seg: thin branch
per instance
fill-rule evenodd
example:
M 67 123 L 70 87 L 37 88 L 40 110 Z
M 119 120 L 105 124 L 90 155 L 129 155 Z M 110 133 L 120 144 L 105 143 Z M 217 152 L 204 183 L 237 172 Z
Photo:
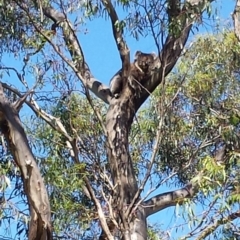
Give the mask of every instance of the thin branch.
M 122 74 L 123 78 L 127 78 L 129 73 L 130 67 L 130 52 L 127 45 L 122 36 L 123 30 L 116 12 L 115 9 L 112 4 L 111 0 L 102 0 L 102 2 L 106 8 L 106 10 L 107 10 L 111 20 L 112 28 L 113 33 L 116 44 L 119 51 L 120 56 L 122 63 Z
M 127 213 L 127 217 L 131 212 L 134 212 L 134 210 L 132 209 L 135 203 L 139 198 L 141 193 L 142 192 L 147 181 L 150 175 L 152 169 L 153 163 L 154 165 L 155 159 L 159 148 L 160 140 L 161 142 L 162 133 L 161 135 L 162 131 L 161 130 L 163 122 L 163 118 L 161 118 L 161 120 L 159 122 L 159 127 L 158 125 L 156 140 L 153 149 L 153 153 L 151 157 L 150 163 L 146 174 L 143 180 L 134 197 L 130 205 L 129 205 L 126 215 Z M 138 203 L 137 205 L 139 205 Z
M 236 211 L 236 212 L 230 214 L 226 217 L 224 217 L 221 219 L 216 220 L 215 222 L 203 230 L 201 233 L 196 239 L 197 240 L 205 239 L 208 236 L 220 226 L 225 224 L 238 218 L 240 218 L 240 211 Z
M 214 198 L 214 201 L 210 203 L 208 210 L 203 212 L 201 215 L 197 216 L 198 220 L 198 222 L 197 226 L 195 226 L 193 230 L 189 233 L 183 238 L 185 239 L 189 238 L 197 234 L 196 232 L 199 231 L 197 232 L 202 232 L 202 229 L 200 229 L 204 222 L 206 222 L 207 216 L 209 216 L 210 212 L 213 208 L 217 202 L 218 201 L 217 197 L 215 200 Z
M 1 66 L 0 69 L 1 70 L 6 70 L 8 73 L 9 69 L 10 71 L 14 71 L 21 83 L 27 88 L 28 88 L 27 83 L 23 78 L 22 76 L 15 68 L 11 67 L 5 67 Z
M 165 183 L 170 179 L 174 177 L 174 176 L 178 174 L 178 172 L 173 169 L 171 173 L 172 174 L 170 174 L 162 180 L 156 185 L 155 186 L 155 187 L 150 189 L 142 199 L 138 202 L 134 208 L 134 210 L 136 209 L 137 205 L 141 204 L 143 202 L 147 199 L 149 195 L 159 188 L 159 187 Z
M 103 130 L 105 136 L 107 136 L 107 131 L 102 117 L 100 113 L 96 107 L 95 107 L 91 97 L 89 93 L 89 91 L 86 87 L 85 92 L 85 94 L 88 101 L 93 110 L 96 115 L 99 122 Z
M 127 213 L 134 212 L 137 208 L 144 200 L 145 199 L 141 199 L 136 205 L 132 210 L 132 208 L 136 201 L 139 199 L 140 195 L 144 188 L 150 176 L 153 165 L 155 161 L 156 156 L 158 152 L 159 147 L 162 137 L 162 128 L 164 117 L 167 113 L 167 111 L 177 97 L 181 89 L 181 87 L 185 79 L 185 77 L 184 77 L 180 84 L 180 86 L 175 94 L 169 103 L 165 109 L 164 107 L 163 113 L 160 115 L 162 116 L 159 122 L 158 129 L 157 127 L 157 132 L 154 146 L 153 147 L 153 151 L 148 169 L 142 182 L 130 205 L 129 206 Z M 164 83 L 163 80 L 162 83 Z
M 183 171 L 183 170 L 188 168 L 192 162 L 197 153 L 197 152 L 206 147 L 210 145 L 212 145 L 213 142 L 212 141 L 208 142 L 206 142 L 206 138 L 197 148 L 192 155 L 191 155 L 189 160 L 187 164 L 183 166 L 181 170 Z M 146 198 L 153 192 L 157 189 L 169 179 L 170 179 L 175 176 L 178 172 L 174 170 L 173 170 L 171 174 L 163 180 L 156 185 L 155 186 L 155 187 L 148 192 L 145 197 L 140 200 L 134 208 L 135 210 L 137 205 L 141 204 L 141 202 L 145 201 Z M 201 177 L 201 172 L 199 174 Z
M 177 202 L 181 204 L 186 198 L 191 198 L 198 192 L 199 188 L 199 183 L 201 180 L 204 173 L 203 171 L 200 171 L 194 178 L 190 184 L 183 188 L 178 190 L 161 194 L 155 196 L 150 199 L 145 201 L 144 204 L 145 204 L 150 206 L 146 208 L 146 215 L 148 216 L 153 214 L 161 210 L 171 206 L 175 206 Z M 199 146 L 190 158 L 189 163 L 184 166 L 183 169 L 185 169 L 189 166 L 192 161 L 192 160 L 196 155 L 199 150 L 204 148 L 212 144 L 213 140 L 209 142 L 208 143 L 206 138 Z M 217 157 L 217 152 L 215 157 Z
M 52 41 L 50 37 L 43 33 L 42 31 L 37 25 L 34 18 L 30 14 L 27 8 L 23 5 L 18 3 L 19 7 L 26 13 L 29 19 L 32 23 L 35 30 L 45 38 L 48 43 L 52 46 L 54 50 L 62 59 L 74 72 L 78 78 L 83 84 L 87 88 L 92 92 L 99 98 L 105 102 L 105 103 L 109 103 L 112 97 L 109 88 L 93 77 L 93 76 L 88 65 L 84 60 L 84 57 L 82 49 L 74 30 L 70 22 L 63 13 L 59 12 L 51 6 L 42 5 L 43 12 L 45 16 L 53 20 L 55 25 L 51 26 L 56 30 L 56 27 L 61 27 L 62 29 L 64 40 L 67 47 L 72 58 L 72 60 L 69 60 Z
M 94 192 L 88 180 L 89 179 L 84 178 L 84 181 L 88 190 L 92 200 L 93 200 L 98 212 L 98 215 L 102 228 L 107 236 L 107 239 L 110 240 L 114 240 L 114 238 L 110 231 L 107 223 L 106 218 L 102 209 L 101 205 L 96 197 Z
M 65 136 L 71 143 L 72 139 L 68 134 L 60 120 L 60 119 L 57 118 L 47 113 L 39 107 L 37 103 L 33 98 L 32 96 L 28 102 L 26 99 L 29 94 L 33 92 L 33 90 L 36 86 L 36 83 L 34 87 L 25 94 L 23 95 L 16 89 L 12 87 L 5 83 L 2 83 L 2 85 L 5 89 L 9 89 L 12 92 L 16 94 L 19 98 L 19 102 L 16 102 L 16 106 L 21 105 L 22 105 L 24 101 L 33 111 L 36 115 L 37 116 L 41 116 L 42 119 L 46 122 L 54 129 Z M 22 77 L 20 73 L 14 68 L 4 68 L 7 69 L 12 70 L 14 71 L 21 82 L 24 80 L 24 82 L 26 82 Z
M 102 188 L 101 191 L 101 192 L 104 199 L 108 206 L 109 216 L 109 218 L 113 223 L 115 227 L 119 228 L 117 221 L 115 219 L 113 210 L 112 205 L 112 199 L 111 195 L 109 200 L 108 200 Z

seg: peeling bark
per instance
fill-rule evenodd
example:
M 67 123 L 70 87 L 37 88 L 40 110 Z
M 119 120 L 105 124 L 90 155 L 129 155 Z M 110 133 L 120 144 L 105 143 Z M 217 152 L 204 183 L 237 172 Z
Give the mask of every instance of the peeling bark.
M 19 117 L 18 112 L 10 102 L 6 98 L 3 91 L 2 85 L 0 85 L 0 108 L 1 114 L 0 125 L 2 133 L 3 133 L 8 144 L 9 149 L 16 163 L 20 170 L 25 192 L 27 199 L 30 212 L 29 234 L 28 239 L 31 240 L 47 240 L 52 239 L 51 216 L 50 205 L 46 188 L 33 154 L 29 146 L 27 138 Z

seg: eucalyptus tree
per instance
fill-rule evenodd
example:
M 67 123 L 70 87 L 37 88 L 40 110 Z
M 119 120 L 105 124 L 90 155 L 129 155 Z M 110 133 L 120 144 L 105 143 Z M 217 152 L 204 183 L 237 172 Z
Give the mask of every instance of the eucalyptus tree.
M 171 171 L 166 175 L 162 175 L 167 179 L 175 176 L 185 168 L 189 180 L 191 167 L 199 150 L 215 142 L 203 142 L 187 160 L 182 167 L 165 164 L 158 166 L 159 162 L 166 153 L 161 153 L 161 145 L 164 141 L 163 126 L 169 108 L 178 97 L 178 89 L 166 105 L 160 101 L 157 110 L 159 114 L 158 124 L 146 132 L 146 140 L 137 128 L 134 119 L 139 109 L 159 85 L 161 94 L 165 94 L 166 77 L 170 73 L 183 52 L 191 30 L 200 24 L 205 10 L 210 16 L 212 0 L 124 1 L 112 1 L 108 0 L 98 1 L 14 1 L 1 1 L 1 21 L 4 26 L 1 30 L 1 53 L 8 52 L 21 59 L 21 66 L 12 67 L 2 59 L 1 69 L 3 74 L 0 100 L 1 104 L 1 129 L 8 147 L 3 150 L 9 150 L 20 171 L 30 215 L 28 239 L 51 239 L 53 234 L 56 238 L 61 236 L 55 232 L 65 233 L 64 238 L 74 239 L 78 238 L 66 224 L 65 229 L 52 228 L 51 213 L 48 192 L 51 200 L 57 201 L 51 194 L 55 192 L 51 182 L 57 179 L 45 178 L 45 186 L 40 173 L 41 166 L 47 160 L 51 160 L 49 165 L 42 172 L 46 177 L 52 163 L 58 169 L 58 159 L 65 167 L 74 166 L 74 177 L 71 183 L 71 171 L 63 172 L 62 182 L 74 185 L 73 193 L 68 196 L 74 198 L 73 202 L 86 200 L 86 206 L 95 210 L 95 215 L 89 219 L 99 222 L 102 231 L 98 239 L 147 239 L 147 218 L 165 208 L 185 203 L 187 198 L 192 198 L 197 192 L 202 173 L 201 171 L 192 181 L 182 188 L 157 195 L 148 199 L 141 197 L 145 187 L 154 172 L 160 171 L 162 166 Z M 120 70 L 116 76 L 121 85 L 117 96 L 113 95 L 108 86 L 94 76 L 87 61 L 88 55 L 80 43 L 81 35 L 77 31 L 84 28 L 87 18 L 98 23 L 98 19 L 104 15 L 111 24 L 112 33 L 121 63 Z M 32 143 L 28 141 L 18 113 L 25 102 L 35 114 L 48 125 L 48 136 L 44 140 L 49 142 L 57 139 L 55 153 L 59 157 L 52 161 L 51 155 L 45 156 L 43 161 L 39 161 L 37 166 L 35 157 L 30 147 Z M 151 36 L 157 52 L 152 60 L 148 61 L 149 54 L 139 54 L 132 63 L 130 59 L 130 49 L 125 38 L 124 32 L 128 33 L 134 38 L 139 38 L 143 35 Z M 91 108 L 91 112 L 73 93 L 77 88 Z M 25 94 L 21 93 L 20 88 L 12 80 L 12 73 L 25 88 Z M 137 144 L 130 144 L 139 137 L 147 147 L 143 149 Z M 41 145 L 49 154 L 52 150 L 45 144 Z M 53 211 L 52 218 L 57 227 L 57 216 Z M 30 86 L 30 80 L 35 77 L 35 86 Z M 100 49 L 105 45 L 95 39 Z M 155 188 L 166 180 L 160 178 Z M 7 78 L 6 73 L 11 74 L 11 79 L 3 83 Z M 86 229 L 84 237 L 89 237 L 90 231 Z M 81 214 L 83 210 L 79 212 L 79 219 L 84 218 Z M 77 229 L 81 232 L 81 227 L 74 224 Z M 7 100 L 8 92 L 13 93 Z M 88 122 L 81 121 L 85 116 Z M 144 163 L 144 155 L 148 157 Z M 88 112 L 87 117 L 82 112 Z M 96 141 L 92 141 L 93 134 Z M 47 92 L 52 91 L 52 96 Z

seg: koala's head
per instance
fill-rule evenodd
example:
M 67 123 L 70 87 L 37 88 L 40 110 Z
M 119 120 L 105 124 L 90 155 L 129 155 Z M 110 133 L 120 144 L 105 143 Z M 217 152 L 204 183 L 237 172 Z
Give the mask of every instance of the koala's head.
M 149 68 L 150 67 L 151 67 L 154 62 L 154 61 L 156 58 L 157 57 L 156 54 L 152 53 L 144 53 L 140 51 L 137 51 L 135 55 L 135 61 L 134 61 L 138 66 L 139 67 L 143 70 L 144 73 L 148 72 Z

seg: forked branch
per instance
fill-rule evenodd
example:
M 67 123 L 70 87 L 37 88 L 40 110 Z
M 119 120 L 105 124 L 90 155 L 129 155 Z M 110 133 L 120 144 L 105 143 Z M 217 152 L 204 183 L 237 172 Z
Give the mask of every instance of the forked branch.
M 45 17 L 49 18 L 53 21 L 52 30 L 56 31 L 57 27 L 62 27 L 63 36 L 66 46 L 71 56 L 71 60 L 67 59 L 59 49 L 46 34 L 43 33 L 41 29 L 36 23 L 34 18 L 24 4 L 22 4 L 16 1 L 19 7 L 25 12 L 29 19 L 32 23 L 38 33 L 39 32 L 45 39 L 47 43 L 48 41 L 55 51 L 70 68 L 74 71 L 76 75 L 86 88 L 87 88 L 92 92 L 99 98 L 108 104 L 110 102 L 111 96 L 109 88 L 96 79 L 92 74 L 88 65 L 85 61 L 83 52 L 80 44 L 71 23 L 67 18 L 66 14 L 58 11 L 51 6 L 50 7 L 47 3 L 41 2 L 41 8 Z M 35 1 L 35 4 L 38 5 L 38 1 Z
M 204 12 L 206 8 L 206 4 L 215 1 L 211 0 L 206 1 L 202 0 L 190 0 L 186 1 L 182 8 L 181 8 L 179 4 L 180 0 L 169 0 L 168 16 L 171 24 L 171 20 L 177 19 L 181 20 L 181 21 L 178 27 L 179 28 L 177 32 L 169 32 L 162 49 L 160 56 L 159 62 L 156 61 L 156 71 L 153 71 L 152 77 L 150 81 L 148 81 L 148 85 L 146 86 L 149 92 L 153 92 L 155 89 L 170 72 L 173 68 L 179 58 L 188 39 L 190 31 L 192 26 L 199 16 Z M 143 95 L 142 102 L 149 96 L 146 92 L 144 97 Z M 190 14 L 196 12 L 198 14 Z

